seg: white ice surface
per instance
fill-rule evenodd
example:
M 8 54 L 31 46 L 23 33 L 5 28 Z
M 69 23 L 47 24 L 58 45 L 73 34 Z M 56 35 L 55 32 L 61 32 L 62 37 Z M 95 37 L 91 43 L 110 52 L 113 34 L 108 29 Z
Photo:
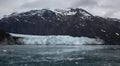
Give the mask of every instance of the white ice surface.
M 62 44 L 75 45 L 89 44 L 103 44 L 103 40 L 99 39 L 84 37 L 74 37 L 66 35 L 67 36 L 61 35 L 54 35 L 46 36 L 34 35 L 30 35 L 16 34 L 10 33 L 12 36 L 17 37 L 23 37 L 19 40 L 23 43 L 26 44 L 45 44 L 49 45 L 52 44 Z

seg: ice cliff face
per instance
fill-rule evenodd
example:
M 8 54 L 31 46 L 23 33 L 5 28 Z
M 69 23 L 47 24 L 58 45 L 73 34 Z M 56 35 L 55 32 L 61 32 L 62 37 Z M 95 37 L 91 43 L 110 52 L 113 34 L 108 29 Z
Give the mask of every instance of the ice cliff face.
M 97 16 L 95 16 L 86 11 L 86 10 L 78 8 L 71 8 L 69 9 L 58 9 L 52 10 L 46 9 L 36 10 L 32 10 L 27 12 L 19 13 L 14 13 L 5 17 L 0 20 L 0 28 L 8 32 L 13 33 L 24 34 L 41 35 L 67 35 L 75 37 L 79 37 L 83 36 L 84 37 L 95 38 L 99 38 L 104 40 L 108 44 L 120 44 L 120 20 L 118 19 L 109 18 L 105 18 Z
M 77 45 L 92 44 L 104 44 L 104 41 L 98 38 L 97 39 L 85 37 L 76 37 L 68 36 L 60 35 L 54 36 L 56 35 L 46 36 L 32 35 L 30 35 L 16 34 L 11 33 L 9 34 L 15 37 L 19 37 L 20 38 L 19 41 L 20 43 L 25 44 L 31 44 L 46 45 Z

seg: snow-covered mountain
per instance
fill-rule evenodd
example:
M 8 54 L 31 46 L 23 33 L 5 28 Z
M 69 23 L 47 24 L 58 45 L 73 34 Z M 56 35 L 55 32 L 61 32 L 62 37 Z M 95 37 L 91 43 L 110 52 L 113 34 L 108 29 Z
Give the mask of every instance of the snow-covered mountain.
M 36 10 L 32 10 L 27 12 L 19 13 L 13 13 L 5 17 L 0 20 L 0 28 L 3 29 L 8 32 L 13 33 L 25 34 L 40 35 L 68 35 L 76 37 L 80 37 L 82 36 L 92 38 L 98 38 L 102 39 L 108 43 L 106 44 L 120 44 L 120 20 L 118 19 L 109 18 L 105 18 L 97 16 L 95 16 L 86 11 L 86 10 L 78 8 L 72 8 L 68 9 L 58 9 L 52 10 L 46 9 Z

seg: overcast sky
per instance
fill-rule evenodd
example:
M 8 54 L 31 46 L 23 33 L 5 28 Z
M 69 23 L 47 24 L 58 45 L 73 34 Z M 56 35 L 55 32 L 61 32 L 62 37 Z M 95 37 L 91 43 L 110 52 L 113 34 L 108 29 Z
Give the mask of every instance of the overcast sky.
M 5 15 L 9 14 L 13 12 L 19 12 L 31 10 L 36 9 L 48 8 L 52 9 L 61 8 L 72 8 L 70 7 L 77 8 L 82 8 L 86 10 L 94 15 L 97 15 L 107 17 L 113 17 L 120 18 L 120 0 L 0 0 L 0 16 L 1 18 L 4 14 Z

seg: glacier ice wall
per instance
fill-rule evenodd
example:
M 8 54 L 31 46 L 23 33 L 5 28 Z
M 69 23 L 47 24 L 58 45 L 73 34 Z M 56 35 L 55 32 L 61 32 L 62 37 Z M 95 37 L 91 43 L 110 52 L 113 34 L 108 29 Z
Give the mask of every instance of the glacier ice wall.
M 102 44 L 105 42 L 103 40 L 96 38 L 98 39 L 93 38 L 83 37 L 74 37 L 66 35 L 65 36 L 63 35 L 54 35 L 46 36 L 32 35 L 28 35 L 16 34 L 10 33 L 12 36 L 17 37 L 21 37 L 21 39 L 19 39 L 20 42 L 24 44 L 44 44 L 45 45 L 58 44 L 72 45 L 76 45 L 89 44 Z

